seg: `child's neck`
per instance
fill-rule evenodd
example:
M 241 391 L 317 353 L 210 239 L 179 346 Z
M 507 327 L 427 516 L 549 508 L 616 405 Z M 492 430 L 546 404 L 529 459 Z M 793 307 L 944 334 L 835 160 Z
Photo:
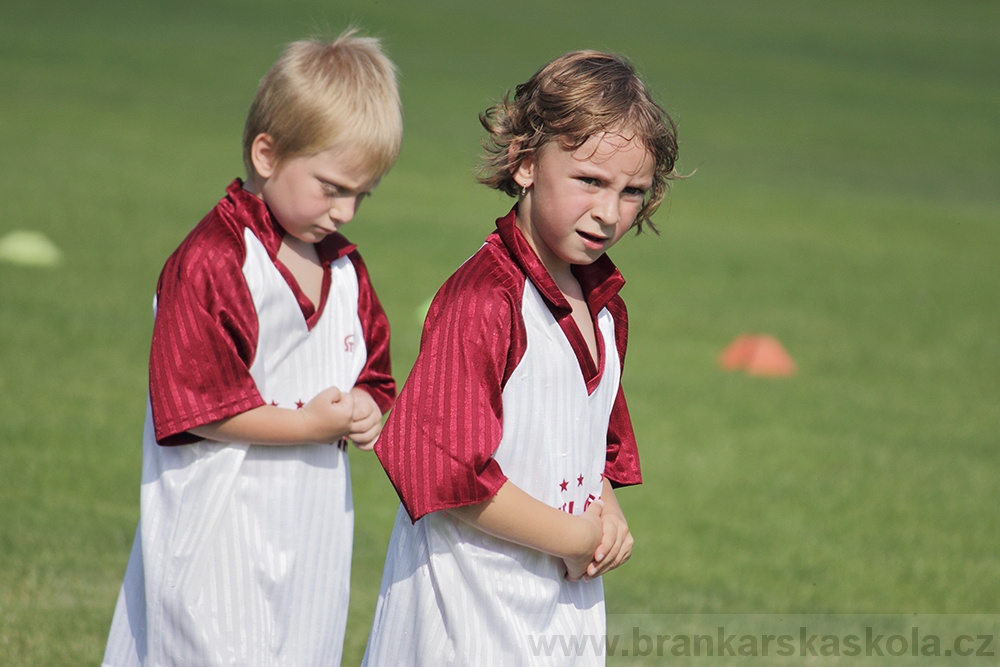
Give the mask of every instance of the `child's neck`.
M 285 234 L 283 238 L 276 257 L 289 271 L 295 279 L 299 287 L 310 300 L 315 307 L 319 308 L 322 292 L 323 270 L 314 244 L 297 239 L 289 234 Z
M 594 324 L 583 290 L 569 267 L 565 272 L 558 274 L 550 274 L 558 287 L 572 308 L 572 316 L 578 327 L 588 347 L 591 357 L 595 364 L 599 363 L 599 354 Z

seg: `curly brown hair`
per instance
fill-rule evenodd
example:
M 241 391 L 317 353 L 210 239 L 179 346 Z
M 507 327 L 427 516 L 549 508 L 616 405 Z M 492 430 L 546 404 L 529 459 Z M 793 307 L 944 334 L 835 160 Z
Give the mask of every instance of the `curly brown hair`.
M 523 159 L 554 139 L 558 139 L 566 150 L 576 150 L 591 137 L 602 132 L 625 133 L 641 143 L 655 160 L 653 183 L 647 198 L 634 223 L 638 234 L 645 222 L 656 232 L 650 218 L 666 196 L 669 181 L 679 177 L 675 169 L 678 146 L 676 125 L 667 113 L 654 101 L 629 60 L 623 56 L 589 50 L 568 53 L 552 61 L 537 72 L 527 82 L 516 86 L 512 100 L 509 91 L 501 101 L 482 112 L 480 121 L 489 134 L 483 144 L 484 153 L 480 167 L 479 182 L 515 197 L 521 191 L 514 176 Z

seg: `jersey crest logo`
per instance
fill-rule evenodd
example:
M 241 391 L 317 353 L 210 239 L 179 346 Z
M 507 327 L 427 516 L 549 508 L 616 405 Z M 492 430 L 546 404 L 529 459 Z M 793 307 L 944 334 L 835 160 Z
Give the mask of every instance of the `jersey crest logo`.
M 350 334 L 344 338 L 343 345 L 344 343 L 344 351 L 350 353 L 354 353 L 355 342 L 355 338 L 354 334 Z

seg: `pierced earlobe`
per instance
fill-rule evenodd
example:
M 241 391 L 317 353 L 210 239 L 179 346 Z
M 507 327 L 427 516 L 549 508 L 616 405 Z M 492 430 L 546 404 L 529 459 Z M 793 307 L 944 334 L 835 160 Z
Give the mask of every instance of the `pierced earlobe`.
M 519 156 L 519 161 L 516 169 L 513 170 L 512 177 L 514 181 L 520 188 L 519 194 L 522 198 L 532 186 L 535 176 L 535 161 L 536 157 L 534 152 L 529 152 Z

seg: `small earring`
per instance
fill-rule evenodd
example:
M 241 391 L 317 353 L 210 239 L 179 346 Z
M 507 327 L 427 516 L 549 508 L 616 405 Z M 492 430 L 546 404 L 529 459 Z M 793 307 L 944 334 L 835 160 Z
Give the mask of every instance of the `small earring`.
M 525 195 L 527 191 L 527 186 L 523 185 L 521 185 L 520 191 L 520 195 L 521 197 L 525 196 Z

